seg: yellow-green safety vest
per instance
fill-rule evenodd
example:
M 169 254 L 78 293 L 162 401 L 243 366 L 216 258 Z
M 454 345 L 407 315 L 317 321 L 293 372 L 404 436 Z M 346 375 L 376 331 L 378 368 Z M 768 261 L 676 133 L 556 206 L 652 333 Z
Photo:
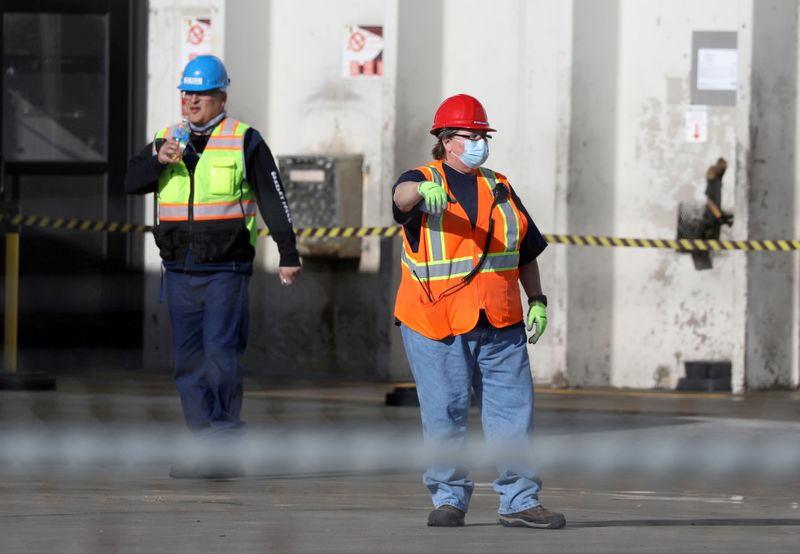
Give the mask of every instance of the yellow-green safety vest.
M 254 248 L 257 240 L 257 206 L 254 192 L 246 179 L 244 136 L 250 126 L 232 118 L 225 118 L 213 131 L 194 171 L 194 189 L 191 201 L 191 219 L 197 221 L 221 220 L 243 218 L 250 233 L 250 241 Z M 160 221 L 190 221 L 191 178 L 187 167 L 182 160 L 164 170 L 158 180 L 158 212 Z M 161 129 L 154 138 L 161 139 L 171 136 L 175 125 Z

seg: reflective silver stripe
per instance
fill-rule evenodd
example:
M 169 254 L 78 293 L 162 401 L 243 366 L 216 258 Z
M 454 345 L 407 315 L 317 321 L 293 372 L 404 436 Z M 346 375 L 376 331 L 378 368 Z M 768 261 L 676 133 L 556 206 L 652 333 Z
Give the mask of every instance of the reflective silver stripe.
M 497 204 L 497 209 L 499 209 L 504 220 L 505 226 L 505 251 L 510 252 L 519 250 L 519 239 L 520 225 L 516 213 L 511 205 L 510 200 Z M 496 174 L 492 171 L 484 168 L 480 168 L 481 175 L 488 181 L 491 190 L 493 191 L 497 184 Z
M 513 209 L 509 202 L 504 202 L 498 205 L 498 206 L 505 221 L 506 229 L 506 251 L 517 251 L 519 248 L 519 223 L 516 212 Z
M 235 136 L 235 132 L 240 122 L 233 118 L 228 117 L 223 121 L 219 127 L 219 131 L 216 136 L 231 137 Z
M 480 272 L 496 272 L 517 270 L 519 263 L 519 253 L 516 252 L 509 253 L 489 254 L 481 267 Z
M 223 124 L 220 131 L 220 135 L 229 135 L 234 133 L 235 127 L 235 119 L 231 118 L 226 118 L 223 122 Z
M 442 183 L 443 179 L 436 166 L 431 165 L 426 167 L 431 170 L 432 176 L 432 180 L 436 183 L 440 185 L 442 185 Z
M 212 136 L 209 140 L 206 147 L 208 149 L 241 149 L 243 146 L 243 137 L 230 138 L 226 137 L 221 138 Z
M 464 258 L 434 263 L 430 262 L 427 264 L 422 263 L 418 264 L 403 250 L 401 257 L 401 261 L 409 270 L 413 274 L 421 280 L 441 280 L 460 277 L 469 273 L 474 266 L 472 258 Z
M 430 253 L 429 259 L 434 263 L 445 260 L 445 238 L 443 230 L 443 220 L 444 212 L 436 215 L 430 214 L 427 217 L 427 231 L 428 249 Z M 436 167 L 431 165 L 426 167 L 431 171 L 433 181 L 442 186 L 443 178 Z
M 237 202 L 200 204 L 194 204 L 194 215 L 195 219 L 233 218 L 251 216 L 255 216 L 257 208 L 255 201 L 245 201 L 241 203 Z
M 168 220 L 188 220 L 188 204 L 159 204 L 159 219 Z

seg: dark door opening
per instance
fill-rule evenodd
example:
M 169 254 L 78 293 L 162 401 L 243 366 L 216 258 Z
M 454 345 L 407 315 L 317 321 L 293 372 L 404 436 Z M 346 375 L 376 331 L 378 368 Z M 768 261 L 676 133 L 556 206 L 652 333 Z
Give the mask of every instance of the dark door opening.
M 133 87 L 143 85 L 130 77 L 135 70 L 133 45 L 138 26 L 143 24 L 147 13 L 134 0 L 4 1 L 2 5 L 2 169 L 4 209 L 32 215 L 126 222 L 130 209 L 121 184 L 132 145 L 135 98 L 145 95 Z M 132 253 L 131 236 L 22 226 L 20 230 L 19 367 L 23 370 L 49 370 L 111 365 L 137 366 L 142 344 L 142 292 L 140 263 Z

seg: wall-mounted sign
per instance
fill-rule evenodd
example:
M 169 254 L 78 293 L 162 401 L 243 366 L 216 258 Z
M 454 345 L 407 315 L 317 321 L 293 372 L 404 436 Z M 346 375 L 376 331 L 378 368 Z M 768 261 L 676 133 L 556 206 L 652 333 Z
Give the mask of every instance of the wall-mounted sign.
M 723 91 L 736 91 L 738 83 L 738 53 L 736 49 L 702 48 L 698 50 L 697 67 L 697 90 Z
M 204 18 L 188 17 L 182 19 L 180 30 L 182 41 L 182 67 L 197 56 L 211 53 L 211 18 Z
M 689 106 L 686 111 L 685 126 L 685 141 L 691 143 L 705 143 L 708 139 L 708 111 L 707 106 Z
M 735 106 L 738 86 L 738 35 L 736 31 L 694 31 L 692 38 L 691 104 L 696 105 L 729 106 Z
M 383 74 L 383 53 L 384 43 L 382 26 L 371 26 L 347 25 L 344 30 L 342 47 L 343 51 L 343 61 L 342 70 L 344 79 L 369 79 L 380 78 Z

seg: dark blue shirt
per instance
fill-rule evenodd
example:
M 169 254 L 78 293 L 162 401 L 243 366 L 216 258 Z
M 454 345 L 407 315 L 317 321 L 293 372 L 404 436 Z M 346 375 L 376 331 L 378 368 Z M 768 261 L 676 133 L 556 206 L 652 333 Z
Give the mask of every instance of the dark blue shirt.
M 478 209 L 477 174 L 463 174 L 444 163 L 445 176 L 453 196 L 466 212 L 474 230 L 476 223 Z M 517 195 L 512 190 L 512 198 L 514 203 L 522 213 L 527 220 L 528 226 L 527 232 L 520 242 L 520 267 L 526 265 L 537 258 L 546 247 L 547 243 L 541 234 Z M 393 214 L 395 221 L 403 226 L 405 234 L 413 251 L 417 251 L 421 232 L 422 212 L 418 204 L 409 212 L 403 212 L 393 203 Z M 428 180 L 420 170 L 410 170 L 401 175 L 393 187 L 392 193 L 401 182 L 420 182 Z

